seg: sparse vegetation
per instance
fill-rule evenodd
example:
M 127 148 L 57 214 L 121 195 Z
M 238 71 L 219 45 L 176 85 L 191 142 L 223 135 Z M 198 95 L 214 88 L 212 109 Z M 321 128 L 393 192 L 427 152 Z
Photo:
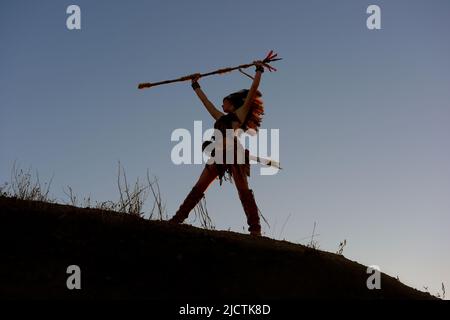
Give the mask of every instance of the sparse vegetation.
M 74 193 L 73 189 L 69 186 L 68 185 L 66 190 L 66 188 L 63 188 L 64 195 L 65 194 L 69 199 L 66 203 L 66 204 L 78 207 L 82 207 L 89 208 L 91 207 L 91 196 L 89 195 L 88 197 L 84 197 L 82 202 L 80 203 L 79 204 L 79 199 L 77 195 Z
M 80 197 L 76 194 L 71 186 L 62 189 L 68 200 L 64 203 L 78 207 L 93 207 L 99 209 L 119 212 L 144 217 L 144 204 L 150 193 L 153 198 L 153 204 L 149 213 L 149 219 L 156 218 L 160 220 L 167 220 L 166 206 L 162 199 L 160 187 L 157 176 L 151 179 L 148 170 L 146 183 L 141 183 L 138 177 L 135 183 L 130 185 L 128 182 L 125 170 L 119 161 L 118 167 L 117 184 L 119 198 L 116 202 L 110 200 L 92 203 L 91 195 L 84 197 L 80 202 Z M 0 196 L 11 197 L 23 200 L 30 200 L 48 202 L 57 202 L 49 197 L 51 183 L 53 178 L 49 181 L 41 184 L 38 172 L 33 175 L 31 167 L 25 171 L 18 166 L 14 162 L 9 183 L 7 182 L 0 186 Z M 210 220 L 207 211 L 202 211 L 204 221 Z
M 40 181 L 39 175 L 37 171 L 35 173 L 35 178 L 33 178 L 32 169 L 31 167 L 25 171 L 16 165 L 16 161 L 14 161 L 11 173 L 10 183 L 4 183 L 0 188 L 0 194 L 4 196 L 13 197 L 23 200 L 31 200 L 49 202 L 54 202 L 55 200 L 49 198 L 49 192 L 53 177 L 48 181 L 47 181 L 42 184 Z
M 269 227 L 270 230 L 271 228 L 271 232 L 270 234 L 273 239 L 282 239 L 282 235 L 285 227 L 291 215 L 292 214 L 288 214 L 284 223 L 280 229 L 279 233 L 278 231 L 278 237 L 277 234 L 277 225 L 278 223 L 276 219 L 275 220 L 273 227 Z M 284 238 L 283 239 L 284 241 Z
M 343 242 L 340 242 L 339 247 L 336 253 L 336 254 L 341 255 L 343 255 L 343 252 L 346 245 L 347 243 L 345 238 Z
M 205 229 L 214 230 L 215 228 L 209 215 L 209 213 L 206 204 L 206 197 L 203 197 L 201 200 L 194 209 L 194 217 L 195 215 L 194 223 L 197 219 L 200 221 L 200 225 Z
M 310 241 L 306 246 L 312 249 L 317 250 L 321 247 L 320 246 L 317 240 L 313 239 L 319 235 L 315 234 L 316 226 L 316 222 L 314 222 L 313 232 L 312 233 Z
M 168 218 L 166 210 L 166 206 L 165 203 L 163 203 L 160 190 L 158 179 L 155 175 L 153 181 L 151 181 L 148 170 L 147 171 L 147 178 L 148 186 L 150 190 L 154 200 L 152 208 L 150 212 L 149 220 L 150 219 L 152 219 L 156 209 L 159 221 L 160 220 L 167 220 Z
M 127 178 L 124 170 L 119 161 L 118 168 L 118 176 L 117 183 L 119 194 L 119 201 L 115 203 L 116 207 L 117 207 L 116 211 L 123 212 L 133 215 L 140 216 L 144 214 L 142 210 L 144 203 L 148 195 L 147 192 L 148 186 L 140 184 L 138 177 L 132 188 L 128 183 Z
M 129 184 L 125 170 L 119 161 L 117 178 L 118 200 L 116 201 L 109 200 L 105 201 L 92 201 L 91 195 L 82 198 L 76 194 L 71 186 L 63 187 L 63 192 L 68 198 L 65 204 L 78 207 L 93 208 L 124 213 L 141 217 L 145 216 L 144 207 L 145 203 L 150 194 L 154 201 L 148 211 L 150 220 L 168 220 L 168 214 L 166 208 L 166 204 L 162 198 L 161 191 L 158 178 L 155 175 L 152 179 L 147 169 L 146 179 L 146 183 L 142 183 L 138 177 L 133 184 Z M 17 166 L 15 161 L 11 173 L 11 182 L 7 182 L 0 186 L 0 196 L 17 198 L 23 200 L 33 200 L 47 202 L 56 202 L 56 200 L 49 198 L 50 188 L 52 179 L 48 182 L 41 184 L 37 170 L 34 178 L 31 168 L 25 171 Z M 215 229 L 206 206 L 206 200 L 204 197 L 194 209 L 194 222 L 199 220 L 201 226 L 206 229 Z
M 443 299 L 444 301 L 445 297 L 445 286 L 443 282 L 441 284 L 441 292 L 436 294 L 436 297 L 439 298 Z
M 441 286 L 441 292 L 437 292 L 434 296 L 437 298 L 444 300 L 446 295 L 446 292 L 444 283 L 442 281 Z M 429 287 L 427 286 L 423 286 L 424 293 L 425 292 L 430 294 Z
M 76 194 L 71 186 L 67 186 L 63 188 L 63 192 L 68 198 L 65 204 L 78 207 L 93 208 L 124 213 L 141 217 L 145 216 L 144 207 L 145 203 L 150 194 L 153 198 L 153 202 L 148 212 L 148 218 L 151 220 L 168 220 L 168 214 L 166 208 L 166 204 L 162 198 L 161 191 L 158 178 L 155 175 L 152 179 L 147 169 L 146 179 L 146 183 L 142 183 L 138 177 L 133 184 L 129 184 L 125 170 L 119 161 L 117 178 L 118 200 L 116 201 L 109 200 L 105 201 L 93 201 L 91 195 L 82 198 Z M 17 198 L 23 200 L 33 200 L 47 202 L 56 202 L 56 200 L 49 198 L 50 188 L 52 179 L 48 182 L 41 184 L 37 170 L 34 178 L 31 168 L 26 171 L 17 166 L 14 162 L 9 183 L 7 182 L 0 186 L 0 196 Z M 204 197 L 194 209 L 194 222 L 198 220 L 201 226 L 206 229 L 215 229 L 206 206 L 206 200 Z
M 291 215 L 292 214 L 289 214 L 286 219 L 286 220 L 283 225 L 280 231 L 279 236 L 278 238 L 280 239 L 286 225 Z

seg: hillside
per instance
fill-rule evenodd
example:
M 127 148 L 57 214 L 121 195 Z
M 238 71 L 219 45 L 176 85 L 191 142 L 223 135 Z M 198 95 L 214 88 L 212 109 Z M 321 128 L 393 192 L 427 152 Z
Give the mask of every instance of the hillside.
M 274 299 L 323 298 L 397 299 L 431 299 L 430 295 L 413 289 L 382 273 L 381 290 L 368 290 L 366 286 L 367 275 L 366 267 L 341 256 L 316 250 L 284 241 L 278 241 L 263 237 L 257 238 L 238 233 L 222 231 L 210 231 L 186 225 L 171 225 L 163 221 L 150 221 L 127 215 L 93 209 L 0 197 L 0 240 L 1 246 L 0 283 L 0 298 L 87 298 L 91 299 L 104 298 L 187 299 L 217 300 L 235 298 Z M 68 290 L 66 286 L 67 275 L 66 270 L 69 265 L 78 265 L 81 269 L 82 290 Z

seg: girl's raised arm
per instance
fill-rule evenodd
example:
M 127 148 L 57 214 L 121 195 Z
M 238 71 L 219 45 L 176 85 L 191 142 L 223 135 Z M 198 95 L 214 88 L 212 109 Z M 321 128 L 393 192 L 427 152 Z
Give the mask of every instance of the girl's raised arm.
M 195 92 L 207 110 L 215 120 L 219 119 L 220 117 L 224 115 L 225 114 L 220 111 L 219 111 L 207 97 L 203 91 L 202 91 L 198 82 L 199 77 L 198 76 L 192 78 L 192 86 Z
M 255 61 L 256 69 L 256 71 L 255 76 L 250 89 L 245 100 L 244 105 L 235 111 L 236 116 L 237 116 L 241 123 L 244 123 L 246 119 L 248 113 L 250 109 L 251 103 L 257 90 L 258 89 L 262 73 L 264 71 L 263 66 L 261 61 Z

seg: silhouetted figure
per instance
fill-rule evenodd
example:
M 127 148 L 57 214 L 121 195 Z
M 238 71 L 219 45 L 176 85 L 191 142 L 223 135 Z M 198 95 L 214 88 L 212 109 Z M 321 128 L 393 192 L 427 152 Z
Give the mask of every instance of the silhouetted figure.
M 215 120 L 214 128 L 221 132 L 223 139 L 220 141 L 215 140 L 215 148 L 212 154 L 213 156 L 222 155 L 223 162 L 219 163 L 206 164 L 197 182 L 181 205 L 176 213 L 169 221 L 173 223 L 182 223 L 188 216 L 191 211 L 203 197 L 206 189 L 218 176 L 222 185 L 222 179 L 228 180 L 233 179 L 237 189 L 247 218 L 248 228 L 251 235 L 261 236 L 261 229 L 259 215 L 259 211 L 255 201 L 253 191 L 249 188 L 247 178 L 250 174 L 250 165 L 248 157 L 248 151 L 244 149 L 235 136 L 231 140 L 226 138 L 226 129 L 233 129 L 234 133 L 238 128 L 251 134 L 255 134 L 261 124 L 262 118 L 264 111 L 263 102 L 261 98 L 262 94 L 257 90 L 260 82 L 261 76 L 264 71 L 263 65 L 261 61 L 255 61 L 256 68 L 255 75 L 250 90 L 245 89 L 231 94 L 227 96 L 223 99 L 223 112 L 219 111 L 209 100 L 201 89 L 198 81 L 199 77 L 194 75 L 192 79 L 192 87 L 208 111 Z M 234 147 L 234 161 L 231 163 L 226 162 L 226 157 L 223 151 L 229 150 Z M 245 161 L 237 161 L 238 156 L 242 156 Z

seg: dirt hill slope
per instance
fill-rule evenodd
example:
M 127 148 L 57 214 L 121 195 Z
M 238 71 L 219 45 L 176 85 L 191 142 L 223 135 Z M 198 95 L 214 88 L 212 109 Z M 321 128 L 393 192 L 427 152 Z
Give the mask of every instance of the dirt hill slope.
M 323 298 L 400 299 L 431 299 L 429 295 L 406 286 L 395 279 L 383 274 L 381 280 L 381 290 L 368 290 L 366 284 L 367 277 L 366 267 L 341 256 L 311 249 L 295 244 L 263 238 L 255 239 L 247 235 L 222 231 L 209 231 L 185 225 L 174 226 L 162 221 L 150 221 L 127 215 L 98 210 L 0 197 L 0 243 L 1 253 L 0 276 L 0 298 L 122 298 L 177 299 L 212 299 L 217 300 L 231 298 L 274 299 Z M 81 290 L 68 290 L 66 286 L 67 275 L 66 270 L 69 265 L 78 265 L 81 269 Z

